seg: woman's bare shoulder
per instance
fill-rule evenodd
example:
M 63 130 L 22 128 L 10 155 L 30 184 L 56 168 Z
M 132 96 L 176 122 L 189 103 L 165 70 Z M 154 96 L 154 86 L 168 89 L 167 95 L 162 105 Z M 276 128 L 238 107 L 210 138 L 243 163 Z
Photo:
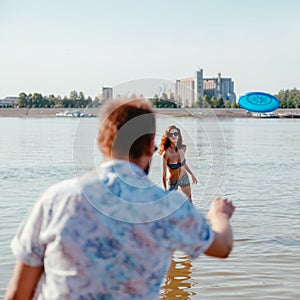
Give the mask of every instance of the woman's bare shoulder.
M 168 149 L 165 149 L 162 153 L 162 157 L 165 158 L 167 158 L 169 156 L 169 152 Z

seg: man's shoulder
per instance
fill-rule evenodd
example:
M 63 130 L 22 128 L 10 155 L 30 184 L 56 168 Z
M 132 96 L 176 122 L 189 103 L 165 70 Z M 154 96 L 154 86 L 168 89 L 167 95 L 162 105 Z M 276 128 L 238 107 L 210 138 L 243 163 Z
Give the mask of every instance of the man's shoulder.
M 69 178 L 53 184 L 46 188 L 43 193 L 45 194 L 62 193 L 67 192 L 67 191 L 71 193 L 72 192 L 76 191 L 77 184 L 76 186 L 77 178 L 75 177 L 73 178 Z
M 83 185 L 88 183 L 86 182 L 91 182 L 93 177 L 91 172 L 90 172 L 80 176 L 67 179 L 61 181 L 51 185 L 47 188 L 45 189 L 41 195 L 41 197 L 46 198 L 54 198 L 59 196 L 62 197 L 71 196 L 75 196 L 81 194 L 83 189 Z

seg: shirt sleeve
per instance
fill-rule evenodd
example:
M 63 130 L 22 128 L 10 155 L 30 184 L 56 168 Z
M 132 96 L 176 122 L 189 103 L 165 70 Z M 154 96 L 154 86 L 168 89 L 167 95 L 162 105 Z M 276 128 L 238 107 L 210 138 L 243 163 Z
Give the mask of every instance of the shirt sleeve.
M 168 242 L 169 246 L 172 251 L 178 250 L 183 251 L 191 258 L 196 258 L 202 253 L 207 250 L 212 243 L 214 239 L 214 233 L 210 225 L 207 221 L 202 212 L 197 209 L 188 200 L 180 207 L 167 219 L 167 223 L 165 226 L 168 228 L 167 233 L 169 241 Z
M 45 249 L 45 245 L 42 243 L 40 238 L 42 229 L 43 215 L 43 204 L 40 198 L 35 204 L 28 215 L 19 228 L 16 235 L 13 239 L 11 243 L 11 249 L 17 260 L 23 261 L 23 263 L 34 267 L 43 265 L 43 258 Z

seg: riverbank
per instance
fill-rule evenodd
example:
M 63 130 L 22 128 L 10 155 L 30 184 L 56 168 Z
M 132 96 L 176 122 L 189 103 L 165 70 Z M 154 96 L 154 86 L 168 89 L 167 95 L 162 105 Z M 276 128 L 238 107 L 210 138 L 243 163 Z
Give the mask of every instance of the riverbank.
M 192 116 L 198 118 L 213 117 L 215 116 L 219 118 L 248 118 L 253 116 L 243 109 L 212 109 L 190 108 L 181 108 L 171 109 L 167 108 L 165 109 L 154 109 L 158 114 L 169 115 L 175 117 L 183 117 Z M 55 113 L 63 112 L 67 109 L 59 108 L 33 108 L 29 109 L 23 108 L 0 108 L 0 117 L 7 117 L 30 118 L 48 118 L 57 117 Z M 300 114 L 300 109 L 279 109 L 274 112 L 276 114 Z M 99 108 L 90 108 L 88 109 L 74 109 L 88 114 L 92 114 L 97 115 Z

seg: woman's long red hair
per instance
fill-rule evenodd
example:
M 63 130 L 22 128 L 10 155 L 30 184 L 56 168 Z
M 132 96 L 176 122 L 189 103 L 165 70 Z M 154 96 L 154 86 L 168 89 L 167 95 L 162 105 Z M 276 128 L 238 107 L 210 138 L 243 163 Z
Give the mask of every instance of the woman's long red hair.
M 177 147 L 176 152 L 177 150 L 177 149 L 181 149 L 183 146 L 183 144 L 181 132 L 179 128 L 174 125 L 170 125 L 165 131 L 161 139 L 159 150 L 159 154 L 161 155 L 164 151 L 170 147 L 172 143 L 168 135 L 172 129 L 178 130 L 177 131 L 179 135 L 178 138 Z

